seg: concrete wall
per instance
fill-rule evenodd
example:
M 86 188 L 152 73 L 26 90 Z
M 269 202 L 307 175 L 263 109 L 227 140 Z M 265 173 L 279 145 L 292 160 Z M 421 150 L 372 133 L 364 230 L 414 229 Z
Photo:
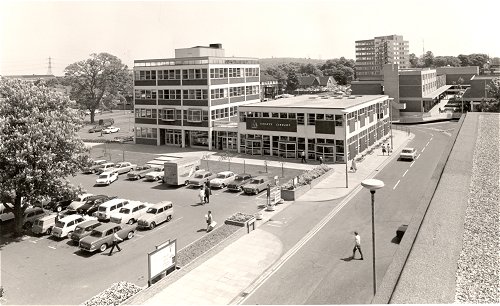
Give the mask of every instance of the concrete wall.
M 351 90 L 352 90 L 351 94 L 356 95 L 376 95 L 383 94 L 383 88 L 381 84 L 372 82 L 367 83 L 359 82 L 354 82 L 352 83 L 351 84 Z

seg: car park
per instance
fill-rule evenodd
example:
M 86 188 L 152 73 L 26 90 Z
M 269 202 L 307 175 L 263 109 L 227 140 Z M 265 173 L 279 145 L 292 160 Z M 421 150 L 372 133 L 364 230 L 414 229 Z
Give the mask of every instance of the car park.
M 139 228 L 145 228 L 154 229 L 158 225 L 164 222 L 171 220 L 174 212 L 173 205 L 172 201 L 162 201 L 151 206 L 142 217 L 139 218 L 137 222 Z
M 39 207 L 30 207 L 25 210 L 24 215 L 24 219 L 23 228 L 27 229 L 31 229 L 33 224 L 36 220 L 49 214 L 49 212 Z
M 107 248 L 113 244 L 114 234 L 116 233 L 122 240 L 130 239 L 135 235 L 136 225 L 121 224 L 111 223 L 106 223 L 108 224 L 103 224 L 95 228 L 91 233 L 91 234 L 81 239 L 79 243 L 79 246 L 81 250 L 89 252 L 93 252 L 97 251 L 104 252 Z
M 83 216 L 76 214 L 74 214 L 57 220 L 52 230 L 52 231 L 51 235 L 58 238 L 63 238 L 71 236 L 72 233 L 75 229 L 77 225 L 87 220 Z
M 57 219 L 59 214 L 53 213 L 51 214 L 50 214 L 35 220 L 32 226 L 32 233 L 41 235 L 43 234 L 50 235 Z
M 129 162 L 119 162 L 112 168 L 106 171 L 112 172 L 116 172 L 118 175 L 122 174 L 127 173 L 135 169 L 138 166 L 135 164 L 133 164 Z
M 130 200 L 128 200 L 117 198 L 110 200 L 100 205 L 96 213 L 97 214 L 95 214 L 99 221 L 109 221 L 111 213 L 115 211 L 128 204 Z
M 155 181 L 162 180 L 164 176 L 164 172 L 163 169 L 158 169 L 158 171 L 152 171 L 146 174 L 145 176 L 145 180 L 150 181 Z
M 91 165 L 83 168 L 82 173 L 89 174 L 87 173 L 92 173 L 96 172 L 100 165 L 101 165 L 108 162 L 107 160 L 94 160 Z
M 227 185 L 227 189 L 231 191 L 242 191 L 242 186 L 249 182 L 252 177 L 250 174 L 242 173 L 244 174 L 240 174 L 236 175 L 235 180 L 229 184 Z
M 413 148 L 405 147 L 401 152 L 399 158 L 401 160 L 414 160 L 416 156 L 416 150 Z
M 131 201 L 119 210 L 114 212 L 110 214 L 110 221 L 116 223 L 123 223 L 132 224 L 136 222 L 139 218 L 145 214 L 148 208 L 152 206 L 152 204 L 146 203 L 142 203 L 138 201 Z
M 117 198 L 116 196 L 96 195 L 94 195 L 87 199 L 87 200 L 84 205 L 77 209 L 77 213 L 83 215 L 92 215 L 96 212 L 97 212 L 99 206 L 104 203 L 110 200 Z
M 81 239 L 89 235 L 94 229 L 102 224 L 102 223 L 96 220 L 87 220 L 77 225 L 75 229 L 69 238 L 77 244 L 78 244 Z
M 209 171 L 203 170 L 199 170 L 194 173 L 194 174 L 188 181 L 188 186 L 195 187 L 203 186 L 205 183 L 216 177 L 216 174 L 213 173 Z
M 218 173 L 215 178 L 211 179 L 209 183 L 211 188 L 223 188 L 234 181 L 235 180 L 235 176 L 234 172 L 230 171 L 224 171 Z
M 96 180 L 96 185 L 109 185 L 118 179 L 118 173 L 109 171 L 111 172 L 105 171 L 107 172 L 102 172 Z
M 120 131 L 120 128 L 113 126 L 109 126 L 104 129 L 101 131 L 105 134 L 116 133 Z
M 88 132 L 91 133 L 101 132 L 104 128 L 103 126 L 99 125 L 95 125 L 95 126 L 89 129 Z
M 269 180 L 267 177 L 263 176 L 259 176 L 251 179 L 248 183 L 243 186 L 243 190 L 245 194 L 257 194 L 259 193 L 267 188 L 267 184 L 271 182 Z
M 95 171 L 97 174 L 101 174 L 101 173 L 109 170 L 115 167 L 115 163 L 111 162 L 107 162 L 99 166 L 97 170 Z
M 82 194 L 78 195 L 76 199 L 70 203 L 70 205 L 66 208 L 69 210 L 76 210 L 85 204 L 86 202 L 93 194 L 87 193 Z
M 144 164 L 146 165 L 136 167 L 133 171 L 131 171 L 127 174 L 127 178 L 131 180 L 135 180 L 139 179 L 144 178 L 147 173 L 154 171 L 163 171 L 162 167 L 149 164 Z

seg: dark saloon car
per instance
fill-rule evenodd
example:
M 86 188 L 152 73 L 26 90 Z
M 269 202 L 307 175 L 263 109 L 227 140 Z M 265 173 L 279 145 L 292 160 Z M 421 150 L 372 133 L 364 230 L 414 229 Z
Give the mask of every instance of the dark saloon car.
M 231 191 L 242 191 L 242 186 L 249 182 L 252 177 L 250 174 L 242 173 L 244 174 L 238 174 L 233 182 L 227 185 L 227 189 Z
M 120 224 L 112 223 L 107 223 L 99 226 L 94 229 L 91 234 L 84 238 L 80 240 L 79 245 L 80 249 L 89 252 L 94 252 L 98 250 L 103 253 L 108 247 L 112 246 L 115 232 L 122 240 L 130 239 L 134 236 L 137 225 Z
M 116 196 L 96 195 L 88 198 L 84 205 L 77 209 L 78 214 L 83 215 L 91 215 L 98 210 L 99 205 L 112 199 L 116 198 Z
M 150 172 L 155 171 L 161 171 L 162 166 L 156 166 L 148 164 L 144 164 L 146 165 L 136 167 L 135 170 L 130 171 L 127 175 L 128 180 L 135 180 L 143 178 Z

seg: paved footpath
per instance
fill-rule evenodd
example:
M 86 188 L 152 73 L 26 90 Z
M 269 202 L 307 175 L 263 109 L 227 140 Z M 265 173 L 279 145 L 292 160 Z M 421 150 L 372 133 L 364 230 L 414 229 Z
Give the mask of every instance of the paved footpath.
M 286 202 L 277 206 L 275 211 L 270 212 L 263 210 L 263 219 L 256 222 L 256 229 L 245 235 L 228 246 L 158 293 L 151 296 L 147 289 L 140 293 L 139 299 L 143 305 L 193 305 L 224 304 L 239 303 L 238 297 L 242 292 L 246 292 L 259 277 L 283 256 L 283 246 L 279 238 L 258 228 L 272 218 L 278 219 L 281 212 L 295 202 Z M 401 131 L 393 130 L 393 141 L 394 149 L 391 157 L 381 155 L 380 149 L 376 149 L 374 153 L 367 155 L 363 161 L 358 164 L 358 171 L 354 173 L 348 172 L 349 184 L 347 189 L 345 185 L 345 165 L 328 165 L 335 169 L 328 177 L 301 197 L 296 201 L 327 201 L 341 198 L 359 189 L 361 181 L 372 176 L 389 162 L 390 158 L 394 158 L 413 136 Z M 311 168 L 316 165 L 297 164 L 298 166 Z M 231 162 L 238 162 L 238 159 L 232 159 Z

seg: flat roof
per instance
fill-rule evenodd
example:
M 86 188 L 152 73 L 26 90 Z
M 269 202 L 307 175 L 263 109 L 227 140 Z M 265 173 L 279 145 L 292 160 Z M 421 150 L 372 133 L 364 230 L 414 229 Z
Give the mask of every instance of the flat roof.
M 289 108 L 311 108 L 326 109 L 324 108 L 333 109 L 344 109 L 356 106 L 379 99 L 388 98 L 388 95 L 352 95 L 348 97 L 344 96 L 330 96 L 308 95 L 301 95 L 293 97 L 254 103 L 240 106 L 239 109 L 243 109 L 247 107 L 272 108 L 278 107 Z

